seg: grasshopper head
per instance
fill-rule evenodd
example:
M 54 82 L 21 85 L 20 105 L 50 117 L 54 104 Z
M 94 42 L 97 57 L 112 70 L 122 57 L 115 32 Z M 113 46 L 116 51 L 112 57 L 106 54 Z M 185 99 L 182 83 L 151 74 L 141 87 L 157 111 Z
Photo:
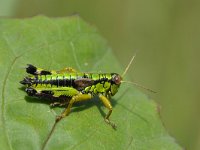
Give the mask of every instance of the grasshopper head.
M 116 94 L 118 90 L 118 89 L 120 86 L 122 79 L 122 78 L 119 74 L 115 73 L 112 74 L 111 83 L 111 94 L 112 96 Z

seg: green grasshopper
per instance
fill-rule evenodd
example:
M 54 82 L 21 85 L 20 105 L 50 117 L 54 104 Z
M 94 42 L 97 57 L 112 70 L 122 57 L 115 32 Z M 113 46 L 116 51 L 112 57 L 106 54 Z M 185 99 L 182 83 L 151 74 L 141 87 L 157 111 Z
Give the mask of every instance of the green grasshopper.
M 112 106 L 109 100 L 110 97 L 116 94 L 122 82 L 127 82 L 122 80 L 122 78 L 126 73 L 134 58 L 134 55 L 126 68 L 122 76 L 116 73 L 86 73 L 78 72 L 71 68 L 65 68 L 59 71 L 53 71 L 55 70 L 50 71 L 35 67 L 35 66 L 28 64 L 26 71 L 29 75 L 24 78 L 20 83 L 27 86 L 25 90 L 29 96 L 33 96 L 35 97 L 52 99 L 54 103 L 51 103 L 51 106 L 55 106 L 57 105 L 62 106 L 66 106 L 62 114 L 56 117 L 56 122 L 57 122 L 70 113 L 70 110 L 73 104 L 77 102 L 89 100 L 93 98 L 94 96 L 98 96 L 106 108 L 109 110 L 105 117 L 105 122 L 112 126 L 113 128 L 117 128 L 115 124 L 111 122 L 109 118 L 112 112 Z

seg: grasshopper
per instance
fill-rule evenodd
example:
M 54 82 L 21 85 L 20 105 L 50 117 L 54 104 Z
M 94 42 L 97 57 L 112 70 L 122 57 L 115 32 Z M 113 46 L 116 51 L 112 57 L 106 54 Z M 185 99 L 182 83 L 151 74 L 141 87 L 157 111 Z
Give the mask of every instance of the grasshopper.
M 116 73 L 86 73 L 78 72 L 71 68 L 65 68 L 61 70 L 57 71 L 52 70 L 50 71 L 40 68 L 38 68 L 30 64 L 27 65 L 26 71 L 29 75 L 24 78 L 20 83 L 27 86 L 25 90 L 28 95 L 41 98 L 46 98 L 51 99 L 54 101 L 49 105 L 54 106 L 58 105 L 61 106 L 66 106 L 64 110 L 60 115 L 56 117 L 56 122 L 57 122 L 69 114 L 73 104 L 77 102 L 91 100 L 94 96 L 98 96 L 106 108 L 109 110 L 104 119 L 107 124 L 111 125 L 114 129 L 117 126 L 112 122 L 111 122 L 109 118 L 112 112 L 112 106 L 109 100 L 109 98 L 117 93 L 120 86 L 122 82 L 127 82 L 122 80 L 122 77 L 125 75 L 135 56 L 133 56 L 130 62 L 126 68 L 122 76 Z

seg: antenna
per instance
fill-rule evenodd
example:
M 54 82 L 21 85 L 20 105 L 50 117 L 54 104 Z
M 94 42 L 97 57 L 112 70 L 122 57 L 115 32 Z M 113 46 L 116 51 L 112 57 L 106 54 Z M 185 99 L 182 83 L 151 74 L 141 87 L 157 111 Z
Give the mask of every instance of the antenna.
M 137 85 L 136 86 L 144 89 L 153 93 L 157 93 L 157 92 L 149 88 L 143 86 L 137 83 L 129 81 L 120 81 L 123 83 L 128 83 L 133 85 Z
M 130 67 L 130 66 L 132 63 L 136 55 L 137 54 L 133 55 L 130 61 L 122 75 L 122 77 L 124 77 Z
M 123 80 L 120 82 L 124 83 L 128 83 L 136 86 L 144 89 L 151 92 L 156 93 L 155 91 L 149 88 L 147 88 L 137 83 L 129 81 L 123 81 Z M 122 75 L 122 78 L 125 76 L 133 61 L 136 55 L 137 54 L 133 55 L 129 63 L 125 69 L 125 70 Z

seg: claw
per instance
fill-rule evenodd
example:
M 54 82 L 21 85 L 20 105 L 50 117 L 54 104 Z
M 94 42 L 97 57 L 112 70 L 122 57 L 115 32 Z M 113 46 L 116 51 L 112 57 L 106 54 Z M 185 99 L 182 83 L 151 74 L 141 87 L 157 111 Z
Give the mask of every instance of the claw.
M 59 122 L 63 117 L 64 116 L 60 115 L 56 117 L 55 122 Z
M 106 119 L 104 119 L 106 123 L 112 126 L 112 128 L 116 130 L 117 127 L 115 123 L 111 122 L 110 120 L 105 118 Z

